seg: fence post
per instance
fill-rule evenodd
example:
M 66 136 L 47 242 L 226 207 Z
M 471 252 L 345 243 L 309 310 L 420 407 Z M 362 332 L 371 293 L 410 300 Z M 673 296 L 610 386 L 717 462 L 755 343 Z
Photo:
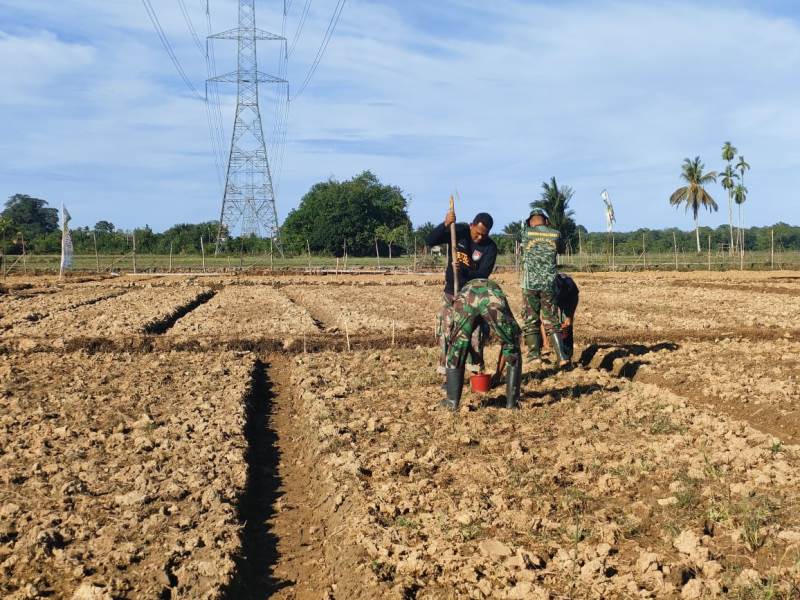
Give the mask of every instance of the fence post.
M 774 270 L 774 229 L 771 229 L 771 270 Z
M 273 239 L 271 236 L 270 241 L 270 271 L 272 275 L 274 271 L 274 256 Z
M 744 257 L 745 252 L 744 249 L 744 233 L 745 232 L 741 231 L 740 254 L 740 271 L 743 271 Z
M 647 270 L 646 249 L 645 233 L 642 234 L 643 250 L 643 270 Z
M 375 240 L 375 248 L 376 250 L 377 264 L 379 270 L 381 266 L 380 263 L 380 258 L 378 244 L 377 237 Z
M 674 231 L 673 232 L 673 238 L 674 252 L 675 266 L 675 270 L 678 271 L 679 270 L 678 263 L 678 257 L 677 248 L 676 235 Z
M 99 273 L 100 271 L 100 267 L 98 249 L 97 245 L 96 232 L 92 231 L 93 237 L 94 249 L 96 260 L 96 272 Z
M 170 242 L 169 266 L 169 273 L 172 273 L 173 265 L 173 242 Z
M 132 251 L 133 269 L 133 273 L 136 274 L 137 273 L 136 250 L 136 244 L 135 229 L 132 235 Z
M 205 253 L 204 246 L 204 239 L 202 235 L 201 236 L 201 241 L 200 239 L 201 244 L 202 264 L 202 269 L 205 274 L 206 271 Z
M 712 236 L 708 235 L 708 270 L 710 273 L 711 269 L 711 237 Z
M 308 239 L 306 239 L 307 244 L 308 264 L 308 268 L 310 272 L 311 266 L 311 259 L 310 244 Z

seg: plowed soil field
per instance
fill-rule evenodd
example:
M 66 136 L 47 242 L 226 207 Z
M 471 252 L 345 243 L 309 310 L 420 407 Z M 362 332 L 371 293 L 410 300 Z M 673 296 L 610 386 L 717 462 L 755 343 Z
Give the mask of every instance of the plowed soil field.
M 0 298 L 0 597 L 13 599 L 58 598 L 77 600 L 212 598 L 228 599 L 475 598 L 800 598 L 800 323 L 800 274 L 796 273 L 576 274 L 582 295 L 576 319 L 576 352 L 572 369 L 525 365 L 520 411 L 505 410 L 504 386 L 483 395 L 466 391 L 458 414 L 443 409 L 433 327 L 442 292 L 442 279 L 415 275 L 165 277 L 15 281 Z M 514 273 L 497 276 L 521 322 L 521 293 Z M 486 363 L 493 368 L 499 349 L 489 343 Z

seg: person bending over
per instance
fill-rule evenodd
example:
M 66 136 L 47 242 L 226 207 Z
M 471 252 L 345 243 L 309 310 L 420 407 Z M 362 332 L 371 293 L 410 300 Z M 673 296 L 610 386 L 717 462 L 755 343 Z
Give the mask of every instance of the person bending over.
M 454 301 L 452 309 L 452 327 L 449 339 L 446 360 L 446 381 L 447 399 L 442 402 L 444 406 L 454 411 L 458 410 L 463 389 L 465 365 L 473 333 L 481 323 L 485 323 L 501 342 L 501 359 L 498 363 L 498 373 L 504 362 L 506 366 L 506 404 L 508 408 L 518 408 L 521 378 L 521 361 L 519 339 L 521 331 L 510 309 L 506 295 L 497 283 L 487 279 L 473 279 L 468 281 Z

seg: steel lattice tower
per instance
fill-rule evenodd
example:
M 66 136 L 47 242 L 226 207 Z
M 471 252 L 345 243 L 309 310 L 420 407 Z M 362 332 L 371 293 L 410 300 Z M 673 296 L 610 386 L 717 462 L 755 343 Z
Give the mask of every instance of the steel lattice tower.
M 236 111 L 217 240 L 217 250 L 225 244 L 226 228 L 229 235 L 239 228 L 243 236 L 265 234 L 278 241 L 278 222 L 274 191 L 259 107 L 259 84 L 264 82 L 286 84 L 286 80 L 260 72 L 257 65 L 257 40 L 286 41 L 283 37 L 256 28 L 255 0 L 239 0 L 239 27 L 209 37 L 215 39 L 238 40 L 238 71 L 212 78 L 209 82 L 236 83 L 238 88 Z

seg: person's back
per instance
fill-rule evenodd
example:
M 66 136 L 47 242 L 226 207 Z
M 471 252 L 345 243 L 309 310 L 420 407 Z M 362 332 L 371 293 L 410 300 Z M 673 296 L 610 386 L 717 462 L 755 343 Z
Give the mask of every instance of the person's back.
M 554 285 L 557 273 L 557 266 L 556 261 L 558 241 L 560 236 L 559 231 L 544 225 L 525 226 L 522 233 L 522 265 L 521 288 L 528 290 L 552 290 Z
M 558 325 L 555 291 L 555 284 L 557 273 L 557 254 L 560 235 L 558 230 L 549 227 L 549 217 L 542 208 L 533 208 L 522 232 L 522 258 L 521 285 L 523 296 L 524 337 L 528 348 L 527 359 L 536 366 L 541 363 L 542 336 L 540 331 L 543 323 L 546 334 L 550 339 L 559 359 L 559 363 L 562 367 L 568 363 Z

